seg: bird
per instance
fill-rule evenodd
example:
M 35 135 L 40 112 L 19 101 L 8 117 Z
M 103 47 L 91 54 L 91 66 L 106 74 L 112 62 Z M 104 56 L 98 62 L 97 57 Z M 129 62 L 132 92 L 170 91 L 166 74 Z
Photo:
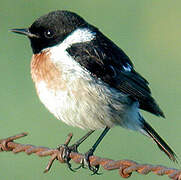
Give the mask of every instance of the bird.
M 152 96 L 148 81 L 136 71 L 134 66 L 130 59 L 121 48 L 120 48 L 111 40 L 102 33 L 98 28 L 93 25 L 88 23 L 84 18 L 73 12 L 65 10 L 56 10 L 42 16 L 35 20 L 30 27 L 21 29 L 19 28 L 11 29 L 12 32 L 24 35 L 28 37 L 30 41 L 33 54 L 31 61 L 31 76 L 35 86 L 37 94 L 40 100 L 51 113 L 58 119 L 71 126 L 78 127 L 89 131 L 84 137 L 77 141 L 76 148 L 91 134 L 98 129 L 104 129 L 101 135 L 86 154 L 86 160 L 88 161 L 89 169 L 95 173 L 99 170 L 90 166 L 89 158 L 94 152 L 100 142 L 110 129 L 115 126 L 119 126 L 131 130 L 135 130 L 152 139 L 165 154 L 173 161 L 177 161 L 176 154 L 143 117 L 140 110 L 146 111 L 160 117 L 165 117 L 163 112 L 155 100 Z

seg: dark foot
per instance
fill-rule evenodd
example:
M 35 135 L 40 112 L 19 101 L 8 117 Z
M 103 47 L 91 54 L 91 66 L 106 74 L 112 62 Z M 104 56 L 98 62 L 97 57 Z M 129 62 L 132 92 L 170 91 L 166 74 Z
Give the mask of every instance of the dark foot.
M 67 164 L 70 170 L 74 171 L 80 168 L 80 167 L 73 169 L 72 168 L 70 162 L 71 158 L 70 160 L 70 153 L 73 152 L 77 152 L 78 154 L 78 148 L 82 142 L 83 142 L 95 131 L 93 130 L 92 130 L 87 133 L 81 138 L 73 144 L 74 145 L 68 146 L 68 145 L 72 137 L 72 134 L 69 135 L 69 137 L 65 143 L 66 144 L 59 146 L 62 147 L 63 145 L 64 151 L 63 153 L 62 156 Z
M 77 148 L 78 148 L 79 145 L 76 143 L 70 146 L 67 145 L 69 144 L 71 139 L 72 139 L 72 134 L 69 134 L 69 136 L 65 143 L 66 144 L 60 145 L 59 145 L 57 149 L 59 150 L 63 148 L 62 155 L 62 157 L 65 162 L 68 166 L 68 167 L 71 171 L 75 172 L 76 169 L 73 169 L 71 164 L 70 161 L 71 160 L 70 155 L 71 152 L 78 152 Z
M 89 157 L 93 155 L 94 150 L 92 148 L 87 152 L 85 153 L 84 158 L 82 161 L 82 162 L 81 166 L 78 168 L 82 168 L 81 167 L 84 168 L 85 168 L 85 165 L 88 166 L 89 170 L 93 172 L 93 174 L 91 175 L 96 175 L 94 174 L 100 175 L 100 173 L 98 173 L 100 165 L 99 167 L 99 165 L 93 166 L 95 167 L 91 166 L 90 162 Z
M 74 150 L 76 149 L 72 148 L 72 146 L 69 147 L 68 145 L 64 144 L 63 145 L 59 145 L 58 149 L 57 147 L 58 150 L 62 148 L 63 148 L 62 157 L 70 170 L 74 172 L 75 172 L 76 169 L 73 169 L 71 164 L 70 161 L 71 160 L 70 155 L 71 152 L 78 152 Z

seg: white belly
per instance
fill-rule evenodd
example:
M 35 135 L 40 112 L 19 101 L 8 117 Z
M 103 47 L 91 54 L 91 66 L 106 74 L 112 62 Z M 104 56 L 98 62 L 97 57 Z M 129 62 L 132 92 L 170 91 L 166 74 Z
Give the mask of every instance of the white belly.
M 79 127 L 85 129 L 85 128 L 92 129 L 102 128 L 106 126 L 113 126 L 114 123 L 110 121 L 112 120 L 110 119 L 108 111 L 107 103 L 103 102 L 103 99 L 99 98 L 94 92 L 90 92 L 88 89 L 86 90 L 80 86 L 76 89 L 71 89 L 71 88 L 65 91 L 59 90 L 48 89 L 46 86 L 45 82 L 42 81 L 37 84 L 37 90 L 39 97 L 42 102 L 50 112 L 54 114 L 57 118 L 65 122 L 66 124 Z
M 138 121 L 138 106 L 134 104 L 130 106 L 130 102 L 127 97 L 119 93 L 113 89 L 108 89 L 108 87 L 102 84 L 96 84 L 92 82 L 88 81 L 82 81 L 76 82 L 69 87 L 66 91 L 60 90 L 53 90 L 47 88 L 45 82 L 41 81 L 36 86 L 39 97 L 42 102 L 46 107 L 49 111 L 55 115 L 57 119 L 61 120 L 67 124 L 72 126 L 76 126 L 85 129 L 93 129 L 103 128 L 106 126 L 111 127 L 115 125 L 120 125 L 126 128 L 137 129 L 137 122 L 134 120 Z

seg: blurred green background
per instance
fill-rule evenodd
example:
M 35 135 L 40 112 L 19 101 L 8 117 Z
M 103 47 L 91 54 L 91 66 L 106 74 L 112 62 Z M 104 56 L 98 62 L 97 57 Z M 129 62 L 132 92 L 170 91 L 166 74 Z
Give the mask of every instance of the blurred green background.
M 171 145 L 180 158 L 181 154 L 180 136 L 181 86 L 181 13 L 180 9 L 181 5 L 181 0 L 161 0 L 157 1 L 153 0 L 116 0 L 112 1 L 100 0 L 54 0 L 50 1 L 36 0 L 27 1 L 21 0 L 10 0 L 8 1 L 1 1 L 0 12 L 0 76 L 1 87 L 0 88 L 0 138 L 7 137 L 22 132 L 28 132 L 29 136 L 25 138 L 18 140 L 18 142 L 50 147 L 55 147 L 59 144 L 63 143 L 68 133 L 73 131 L 74 135 L 74 140 L 83 135 L 85 131 L 75 128 L 70 127 L 57 120 L 46 110 L 37 97 L 30 75 L 30 59 L 32 54 L 28 40 L 24 37 L 8 32 L 8 29 L 15 28 L 27 27 L 38 17 L 52 10 L 63 9 L 74 11 L 82 16 L 90 23 L 95 25 L 127 53 L 135 65 L 136 69 L 149 81 L 152 92 L 165 113 L 166 119 L 158 118 L 148 113 L 143 112 L 144 116 L 167 142 Z M 82 179 L 93 179 L 97 180 L 106 179 L 121 179 L 117 171 L 113 171 L 109 172 L 102 169 L 99 171 L 103 173 L 101 176 L 91 176 L 89 171 L 83 169 L 76 173 L 70 172 L 66 166 L 55 162 L 50 172 L 46 174 L 42 174 L 49 158 L 39 158 L 34 155 L 28 156 L 22 153 L 16 155 L 5 152 L 0 154 L 0 179 L 7 180 L 33 180 Z M 138 133 L 125 130 L 119 127 L 115 127 L 106 137 L 98 148 L 95 154 L 102 157 L 106 157 L 117 160 L 120 159 L 131 159 L 143 163 L 161 164 L 171 167 L 180 168 L 180 166 L 173 163 L 162 153 L 152 141 Z M 80 151 L 85 152 L 95 140 L 102 131 L 97 131 L 90 139 L 81 146 Z M 167 179 L 167 177 L 160 177 L 153 175 L 142 176 L 135 173 L 131 178 L 134 179 Z

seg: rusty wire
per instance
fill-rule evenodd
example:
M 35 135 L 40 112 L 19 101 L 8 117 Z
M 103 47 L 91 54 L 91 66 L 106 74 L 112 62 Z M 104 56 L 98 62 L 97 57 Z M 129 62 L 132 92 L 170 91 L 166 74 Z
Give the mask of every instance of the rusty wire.
M 151 172 L 159 176 L 166 175 L 171 179 L 176 180 L 181 180 L 181 170 L 176 169 L 172 168 L 168 168 L 163 166 L 158 165 L 142 164 L 129 160 L 113 160 L 105 158 L 103 158 L 95 156 L 91 156 L 90 158 L 90 162 L 91 166 L 95 166 L 98 165 L 102 166 L 105 170 L 113 170 L 118 169 L 120 174 L 123 178 L 127 178 L 131 176 L 133 171 L 134 172 L 135 172 L 146 175 Z M 54 161 L 54 160 L 58 160 L 61 163 L 65 163 L 65 161 L 63 158 L 64 147 L 63 146 L 57 149 L 57 148 L 51 149 L 53 148 L 42 147 L 38 147 L 33 145 L 25 144 L 20 144 L 13 141 L 22 137 L 27 136 L 27 133 L 22 133 L 20 134 L 3 139 L 0 140 L 0 152 L 3 151 L 11 151 L 15 153 L 24 152 L 29 155 L 33 153 L 41 157 L 47 156 L 51 156 L 51 157 L 45 170 L 45 173 L 49 171 Z M 71 152 L 70 155 L 71 160 L 72 160 L 76 163 L 77 163 L 81 164 L 84 157 L 83 154 L 78 153 L 74 152 Z M 71 140 L 73 135 L 70 133 L 64 144 L 68 145 Z

